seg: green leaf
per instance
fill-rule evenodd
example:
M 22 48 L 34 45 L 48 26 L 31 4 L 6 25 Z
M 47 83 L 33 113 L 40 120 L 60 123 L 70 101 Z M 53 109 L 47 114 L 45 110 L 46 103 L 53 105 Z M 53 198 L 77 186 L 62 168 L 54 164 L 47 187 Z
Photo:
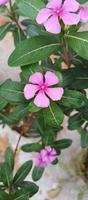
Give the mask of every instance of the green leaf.
M 78 91 L 72 90 L 70 90 L 66 89 L 63 96 L 61 100 L 61 105 L 65 106 L 69 108 L 79 108 L 85 105 L 87 100 L 84 94 Z
M 22 41 L 27 38 L 25 37 L 27 36 L 25 36 L 23 31 L 19 28 L 15 27 L 13 31 L 12 30 L 14 41 L 15 46 L 16 46 Z
M 48 131 L 44 131 L 44 135 L 42 135 L 42 140 L 43 146 L 48 146 L 52 144 L 54 140 L 55 135 L 54 135 L 52 130 L 46 130 Z
M 43 110 L 44 121 L 46 128 L 48 125 L 49 129 L 51 127 L 58 127 L 59 128 L 63 121 L 64 117 L 64 115 L 62 111 L 56 103 L 52 102 L 50 106 L 47 108 Z
M 16 124 L 17 123 L 21 120 L 25 118 L 29 112 L 29 105 L 27 104 L 21 104 L 17 106 L 14 110 L 14 111 L 9 114 L 5 115 L 5 118 L 2 118 L 4 122 L 8 123 L 10 125 Z M 6 117 L 7 115 L 7 119 Z
M 5 192 L 0 190 L 0 199 L 3 200 L 10 200 L 9 197 L 9 195 Z
M 1 97 L 8 101 L 9 102 L 16 102 L 16 103 L 20 102 L 24 99 L 23 92 L 23 85 L 22 87 L 21 83 L 13 81 L 9 79 L 10 80 L 6 80 L 0 87 L 0 93 Z
M 19 11 L 24 15 L 30 18 L 31 19 L 35 19 L 35 18 L 37 14 L 41 8 L 45 7 L 44 3 L 40 0 L 38 0 L 38 2 L 35 0 L 17 0 L 17 4 L 19 8 Z
M 27 192 L 29 197 L 32 197 L 33 196 L 38 192 L 39 188 L 35 183 L 27 181 L 26 181 L 22 183 L 21 186 L 21 187 L 24 191 L 24 193 Z
M 15 176 L 13 181 L 14 183 L 14 184 L 18 185 L 22 183 L 29 173 L 32 167 L 33 162 L 32 161 L 32 160 L 25 162 L 18 170 Z
M 38 143 L 33 143 L 29 144 L 26 144 L 21 147 L 21 149 L 25 152 L 34 152 L 32 151 L 36 152 L 41 150 L 42 149 L 42 145 Z
M 2 181 L 7 188 L 9 188 L 11 186 L 13 178 L 12 171 L 8 164 L 9 163 L 4 163 L 2 167 Z
M 27 35 L 29 35 L 31 37 L 41 35 L 43 35 L 47 32 L 42 31 L 41 27 L 40 27 L 36 25 L 29 25 L 27 28 Z
M 36 167 L 34 167 L 32 174 L 32 178 L 34 181 L 38 181 L 42 176 L 44 172 L 44 168 Z
M 78 33 L 67 35 L 66 34 L 66 39 L 70 47 L 75 51 L 76 51 L 77 54 L 82 57 L 86 59 L 88 59 L 88 32 L 76 32 Z
M 10 66 L 20 66 L 18 65 L 23 66 L 29 64 L 35 63 L 39 61 L 39 60 L 43 60 L 47 58 L 47 57 L 53 53 L 55 53 L 58 49 L 59 43 L 55 36 L 51 37 L 47 36 L 37 36 L 32 38 L 31 38 L 24 41 L 20 43 L 11 55 L 8 62 Z
M 7 101 L 3 98 L 0 96 L 0 112 L 8 103 L 8 101 Z
M 72 140 L 70 139 L 60 139 L 62 140 L 55 141 L 52 146 L 57 150 L 61 150 L 67 148 L 72 144 Z
M 80 109 L 81 114 L 84 119 L 88 121 L 88 103 L 87 101 L 87 105 Z
M 1 40 L 5 37 L 6 33 L 10 31 L 11 27 L 11 25 L 12 24 L 8 23 L 2 26 L 0 26 L 0 40 Z
M 78 0 L 79 3 L 82 4 L 86 3 L 88 0 Z
M 84 89 L 88 88 L 88 67 L 78 66 L 77 67 L 68 69 L 69 70 L 64 70 L 63 75 L 63 81 L 64 79 L 63 84 L 64 88 L 65 87 L 69 86 L 67 87 L 70 87 L 70 89 Z
M 68 129 L 73 130 L 78 129 L 84 122 L 84 118 L 83 120 L 82 116 L 78 113 L 74 115 L 69 118 L 68 123 Z
M 29 200 L 29 195 L 28 197 L 29 192 L 27 191 L 25 191 L 21 189 L 16 191 L 15 192 L 15 193 L 11 195 L 11 200 Z
M 9 146 L 6 150 L 5 155 L 5 161 L 8 165 L 11 170 L 13 170 L 14 164 L 14 155 L 13 151 Z
M 80 130 L 81 138 L 81 147 L 84 148 L 88 148 L 88 132 L 82 129 Z
M 30 102 L 28 108 L 29 112 L 30 112 L 34 113 L 39 111 L 40 110 L 42 109 L 38 107 L 32 102 Z

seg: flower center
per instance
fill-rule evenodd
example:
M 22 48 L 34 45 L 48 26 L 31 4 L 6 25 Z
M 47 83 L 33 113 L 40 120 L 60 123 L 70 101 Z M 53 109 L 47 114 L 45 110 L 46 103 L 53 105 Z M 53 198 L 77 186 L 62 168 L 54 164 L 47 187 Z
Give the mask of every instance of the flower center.
M 47 89 L 48 88 L 46 84 L 45 83 L 41 83 L 38 87 L 38 88 L 41 92 L 45 92 Z
M 58 8 L 56 8 L 53 10 L 54 14 L 58 16 L 59 17 L 62 15 L 63 11 L 62 7 Z

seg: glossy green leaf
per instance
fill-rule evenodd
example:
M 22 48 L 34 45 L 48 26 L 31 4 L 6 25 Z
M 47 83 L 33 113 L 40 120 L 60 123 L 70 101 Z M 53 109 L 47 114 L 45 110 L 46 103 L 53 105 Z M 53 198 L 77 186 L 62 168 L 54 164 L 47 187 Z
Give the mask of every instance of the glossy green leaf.
M 42 176 L 44 172 L 44 168 L 36 167 L 34 167 L 32 174 L 32 178 L 34 181 L 38 181 Z
M 72 144 L 72 140 L 70 139 L 60 139 L 62 140 L 55 141 L 52 146 L 57 150 L 61 150 L 67 148 Z
M 9 197 L 9 195 L 5 192 L 0 190 L 0 199 L 3 200 L 10 200 Z
M 11 170 L 13 170 L 14 164 L 14 155 L 13 151 L 9 146 L 6 150 L 5 155 L 5 162 L 7 163 Z
M 22 189 L 23 191 L 24 189 L 24 193 L 27 192 L 28 192 L 28 196 L 31 197 L 33 196 L 38 192 L 39 188 L 35 183 L 27 181 L 24 182 L 20 185 Z
M 81 114 L 83 118 L 84 119 L 88 121 L 88 102 L 87 105 L 80 109 Z
M 20 13 L 21 13 L 26 16 L 30 18 L 31 19 L 35 19 L 36 16 L 40 9 L 44 7 L 45 6 L 42 0 L 38 0 L 38 2 L 35 0 L 17 0 L 17 4 L 19 8 Z
M 64 70 L 63 75 L 63 86 L 65 87 L 69 87 L 71 89 L 84 89 L 88 88 L 88 67 L 84 65 L 82 66 L 78 66 L 77 64 L 77 67 L 68 69 L 69 70 Z
M 9 188 L 11 186 L 13 179 L 12 170 L 9 166 L 8 163 L 4 163 L 2 167 L 2 181 L 7 188 Z
M 74 90 L 70 90 L 66 89 L 63 96 L 61 100 L 61 105 L 63 105 L 69 108 L 79 108 L 85 105 L 87 100 L 84 94 L 78 91 Z
M 47 57 L 53 53 L 55 53 L 58 48 L 59 44 L 58 39 L 57 41 L 56 37 L 43 36 L 37 36 L 32 38 L 31 38 L 24 41 L 20 43 L 11 55 L 8 62 L 10 66 L 20 66 L 18 65 L 22 66 L 38 62 L 39 60 L 43 60 L 47 58 Z
M 76 51 L 77 54 L 82 57 L 88 60 L 88 32 L 76 32 L 78 33 L 66 35 L 66 39 L 70 47 L 75 51 Z
M 81 138 L 81 147 L 84 148 L 88 148 L 88 132 L 82 129 L 80 130 Z
M 22 101 L 24 99 L 23 92 L 23 85 L 22 87 L 21 83 L 13 81 L 9 79 L 5 81 L 0 87 L 0 93 L 1 97 L 8 101 L 9 102 L 17 102 L 17 103 Z
M 63 121 L 64 117 L 64 115 L 62 111 L 56 103 L 52 102 L 50 106 L 47 108 L 43 110 L 43 113 L 45 126 L 50 128 L 51 127 L 58 127 L 59 128 Z
M 74 115 L 69 118 L 68 123 L 68 129 L 73 130 L 80 128 L 80 126 L 84 123 L 84 119 L 82 118 L 81 114 L 78 113 Z
M 1 40 L 5 37 L 6 33 L 8 33 L 9 32 L 11 28 L 11 24 L 9 23 L 6 24 L 2 26 L 0 26 L 0 40 Z
M 88 0 L 76 0 L 81 4 L 83 4 L 87 2 Z
M 41 150 L 42 149 L 42 145 L 38 143 L 33 143 L 29 144 L 26 144 L 21 147 L 22 151 L 27 152 L 34 152 L 32 151 L 36 152 Z
M 8 101 L 3 98 L 0 96 L 0 112 L 8 103 Z
M 32 167 L 33 162 L 30 160 L 31 161 L 26 161 L 18 170 L 15 176 L 13 181 L 14 183 L 14 184 L 18 185 L 22 183 L 29 173 Z
M 39 111 L 40 110 L 42 109 L 38 107 L 32 102 L 30 102 L 28 108 L 29 112 L 33 112 L 34 113 Z

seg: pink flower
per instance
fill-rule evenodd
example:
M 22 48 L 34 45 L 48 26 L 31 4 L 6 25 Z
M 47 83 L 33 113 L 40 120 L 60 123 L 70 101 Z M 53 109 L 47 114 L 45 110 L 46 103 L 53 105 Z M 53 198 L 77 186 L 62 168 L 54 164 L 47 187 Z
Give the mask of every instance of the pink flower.
M 0 0 L 0 5 L 4 5 L 10 1 L 8 0 Z
M 36 152 L 33 154 L 36 159 L 36 163 L 34 164 L 38 167 L 42 167 L 45 168 L 46 167 L 56 159 L 57 155 L 56 150 L 55 149 L 50 147 L 51 146 L 46 146 L 48 147 L 44 147 L 46 148 L 40 151 L 41 152 Z
M 79 10 L 80 16 L 81 21 L 85 23 L 88 22 L 88 9 L 82 6 L 80 6 L 80 12 Z
M 56 158 L 56 154 L 57 154 L 55 149 L 50 147 L 51 146 L 47 146 L 47 147 L 44 148 L 46 149 L 41 150 L 41 154 L 43 161 L 47 163 L 48 164 L 53 162 Z
M 38 167 L 43 167 L 43 168 L 47 167 L 47 162 L 43 161 L 43 159 L 41 155 L 41 152 L 37 152 L 33 153 L 33 155 L 36 159 L 35 166 Z
M 46 6 L 46 8 L 43 8 L 38 14 L 36 18 L 37 23 L 39 24 L 43 24 L 45 28 L 48 32 L 55 33 L 60 33 L 61 31 L 61 26 L 59 22 L 61 20 L 67 25 L 71 25 L 78 24 L 80 20 L 80 15 L 74 12 L 77 12 L 79 8 L 79 4 L 80 5 L 76 0 L 65 0 L 63 4 L 62 5 L 62 0 L 53 0 L 49 2 Z
M 36 106 L 44 108 L 49 106 L 50 102 L 49 98 L 50 98 L 54 101 L 57 101 L 61 99 L 63 95 L 64 91 L 65 90 L 61 87 L 52 87 L 52 86 L 57 84 L 59 83 L 59 79 L 58 78 L 53 72 L 47 71 L 43 77 L 43 74 L 39 72 L 37 72 L 30 76 L 29 81 L 28 85 L 27 83 L 24 89 L 24 95 L 27 100 L 29 100 L 33 98 L 34 97 L 35 97 L 34 99 L 34 103 Z

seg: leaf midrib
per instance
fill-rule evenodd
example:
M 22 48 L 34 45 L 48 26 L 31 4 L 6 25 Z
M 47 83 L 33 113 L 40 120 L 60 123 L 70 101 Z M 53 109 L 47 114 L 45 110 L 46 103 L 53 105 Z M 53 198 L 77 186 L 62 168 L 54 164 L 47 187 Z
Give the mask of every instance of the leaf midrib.
M 1 29 L 3 30 L 0 32 L 0 38 L 2 35 L 9 26 L 10 24 L 11 23 L 7 24 L 4 28 L 5 29 Z
M 66 35 L 66 37 L 75 38 L 73 39 L 79 40 L 85 42 L 87 42 L 88 44 L 88 40 L 81 38 L 77 36 L 71 35 Z
M 22 57 L 24 60 L 25 56 L 26 56 L 30 55 L 35 52 L 43 49 L 47 47 L 51 47 L 56 45 L 57 47 L 59 44 L 60 43 L 56 43 L 52 44 L 46 45 L 42 47 L 40 47 L 29 52 L 24 54 L 25 55 L 20 56 L 17 60 L 16 58 L 16 62 L 20 60 Z M 15 64 L 15 62 L 12 62 L 12 64 Z
M 38 9 L 33 5 L 29 2 L 27 2 L 23 0 L 23 4 L 24 2 L 25 4 L 30 6 L 38 12 L 39 12 L 39 9 Z

